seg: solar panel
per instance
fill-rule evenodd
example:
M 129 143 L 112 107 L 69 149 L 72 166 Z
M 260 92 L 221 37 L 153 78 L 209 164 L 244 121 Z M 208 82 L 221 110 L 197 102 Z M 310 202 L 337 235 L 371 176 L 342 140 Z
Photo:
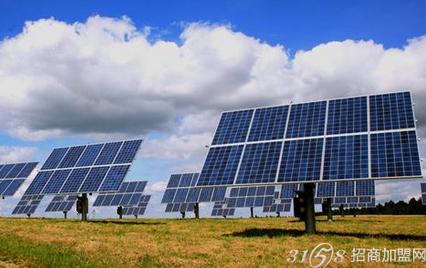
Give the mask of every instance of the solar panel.
M 13 211 L 12 214 L 16 215 L 17 214 L 33 214 L 37 208 L 44 196 L 42 195 L 23 195 L 21 199 Z
M 132 216 L 144 215 L 145 212 L 151 197 L 150 195 L 143 195 L 141 198 L 139 203 L 135 206 L 123 206 L 123 215 L 129 215 L 127 216 L 134 215 Z
M 248 109 L 223 113 L 202 169 L 197 186 L 207 186 L 254 184 L 272 184 L 299 183 L 347 180 L 361 180 L 417 178 L 422 177 L 414 117 L 410 91 L 386 94 L 336 99 L 323 101 Z
M 212 144 L 216 145 L 219 144 L 227 144 L 232 143 L 245 142 L 249 128 L 251 120 L 252 120 L 253 110 L 246 110 L 242 111 L 227 112 L 223 113 L 214 137 Z
M 426 183 L 421 183 L 421 189 L 422 199 L 423 205 L 426 205 Z
M 129 182 L 123 182 L 117 192 L 109 194 L 99 194 L 94 202 L 93 206 L 137 206 L 140 201 L 146 196 L 142 195 L 148 181 L 131 181 Z
M 66 212 L 70 211 L 76 202 L 79 196 L 75 195 L 55 195 L 45 210 L 45 212 Z
M 52 194 L 71 194 L 101 192 L 113 192 L 118 190 L 127 173 L 134 158 L 143 140 L 130 140 L 128 141 L 123 141 L 100 144 L 75 146 L 71 147 L 54 149 L 25 193 L 27 195 Z
M 0 165 L 0 196 L 13 196 L 24 182 L 26 178 L 30 175 L 38 163 L 36 162 L 29 162 L 27 163 L 22 163 L 10 164 Z
M 215 202 L 211 213 L 211 216 L 223 216 L 221 217 L 233 216 L 235 212 L 235 208 L 227 208 L 225 202 Z
M 260 207 L 269 206 L 273 204 L 274 197 L 275 191 L 275 186 L 254 186 L 250 187 L 243 187 L 231 188 L 230 192 L 229 197 L 225 198 L 226 206 L 227 208 Z

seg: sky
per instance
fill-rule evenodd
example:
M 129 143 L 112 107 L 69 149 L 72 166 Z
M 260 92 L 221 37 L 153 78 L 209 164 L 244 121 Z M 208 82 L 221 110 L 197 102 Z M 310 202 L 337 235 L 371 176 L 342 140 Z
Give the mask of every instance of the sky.
M 145 217 L 162 217 L 164 206 L 159 204 L 168 177 L 171 173 L 200 171 L 221 111 L 249 107 L 396 91 L 408 89 L 413 92 L 417 104 L 426 102 L 426 1 L 284 1 L 16 1 L 2 0 L 0 5 L 0 163 L 23 161 L 44 161 L 54 147 L 139 137 L 144 137 L 144 143 L 127 179 L 147 179 L 153 199 Z M 403 200 L 420 196 L 419 181 L 406 182 L 382 182 L 377 185 L 378 201 Z M 13 198 L 0 200 L 0 215 L 9 215 L 26 186 Z M 420 139 L 425 135 L 426 110 L 422 105 L 415 105 Z M 96 215 L 115 215 L 110 208 L 94 211 Z M 425 141 L 420 140 L 420 150 L 423 158 L 426 151 Z M 43 203 L 35 216 L 51 216 L 43 213 Z

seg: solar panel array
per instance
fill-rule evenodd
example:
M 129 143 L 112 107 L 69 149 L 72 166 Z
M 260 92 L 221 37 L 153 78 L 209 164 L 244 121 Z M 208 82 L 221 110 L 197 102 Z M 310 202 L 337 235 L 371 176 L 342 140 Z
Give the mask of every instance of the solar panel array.
M 399 92 L 379 95 L 337 99 L 331 100 L 224 112 L 221 118 L 197 183 L 198 186 L 266 183 L 298 183 L 328 181 L 370 179 L 386 179 L 417 178 L 422 176 L 416 134 L 413 106 L 410 92 Z
M 233 216 L 235 213 L 235 208 L 227 208 L 226 206 L 226 202 L 215 202 L 212 211 L 211 216 L 223 216 L 221 217 Z
M 93 206 L 137 206 L 141 200 L 143 196 L 142 194 L 146 187 L 147 181 L 132 181 L 128 182 L 124 182 L 122 183 L 118 192 L 107 194 L 99 194 L 94 202 Z
M 44 196 L 42 195 L 23 195 L 21 199 L 13 211 L 12 214 L 33 214 L 37 208 Z
M 271 206 L 273 203 L 274 198 L 275 186 L 254 186 L 250 187 L 235 187 L 230 189 L 229 197 L 225 198 L 226 206 L 228 208 L 258 207 Z
M 421 187 L 422 199 L 423 204 L 426 205 L 426 183 L 421 183 Z
M 128 215 L 126 216 L 134 215 L 132 216 L 144 215 L 145 212 L 151 197 L 151 195 L 142 195 L 142 196 L 139 203 L 135 206 L 123 206 L 123 215 Z
M 30 175 L 37 165 L 37 162 L 29 162 L 25 163 L 5 164 L 0 164 L 0 196 L 13 196 L 23 183 L 28 176 Z
M 66 212 L 70 211 L 76 202 L 79 196 L 75 195 L 55 195 L 47 207 L 45 211 L 48 212 Z
M 185 173 L 183 174 L 172 174 L 170 178 L 164 194 L 161 203 L 167 204 L 166 208 L 166 212 L 175 212 L 186 211 L 188 212 L 193 211 L 195 203 L 208 202 L 224 201 L 226 191 L 226 187 L 195 187 L 200 173 Z
M 77 146 L 54 149 L 31 184 L 25 192 L 26 195 L 53 194 L 69 194 L 82 193 L 105 192 L 113 192 L 118 190 L 127 173 L 134 158 L 143 140 L 129 140 L 109 143 Z

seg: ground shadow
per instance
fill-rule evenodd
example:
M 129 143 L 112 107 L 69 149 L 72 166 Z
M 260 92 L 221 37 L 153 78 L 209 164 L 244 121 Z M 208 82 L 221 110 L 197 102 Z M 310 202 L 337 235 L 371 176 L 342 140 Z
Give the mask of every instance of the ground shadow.
M 108 224 L 127 225 L 163 225 L 167 223 L 162 222 L 150 222 L 132 221 L 113 220 L 90 220 L 87 222 L 91 223 L 100 224 Z
M 354 232 L 323 231 L 317 231 L 317 234 L 320 235 L 351 237 L 362 238 L 377 238 L 393 240 L 405 240 L 424 241 L 426 240 L 426 236 L 422 235 L 404 234 L 374 234 Z M 266 236 L 270 238 L 277 237 L 286 236 L 290 236 L 295 237 L 305 235 L 305 231 L 294 229 L 272 229 L 250 228 L 252 229 L 247 229 L 241 232 L 235 232 L 230 234 L 226 234 L 223 236 L 245 237 L 247 238 L 251 237 L 255 237 Z

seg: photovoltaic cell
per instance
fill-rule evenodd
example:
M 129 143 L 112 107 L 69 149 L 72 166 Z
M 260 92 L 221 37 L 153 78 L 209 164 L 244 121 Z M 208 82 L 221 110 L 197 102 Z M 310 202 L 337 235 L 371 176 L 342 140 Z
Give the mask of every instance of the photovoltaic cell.
M 74 167 L 84 150 L 85 148 L 85 146 L 76 146 L 74 147 L 70 147 L 59 165 L 59 168 L 67 168 Z
M 223 113 L 221 118 L 212 143 L 213 145 L 222 144 L 236 143 L 241 142 L 245 142 L 249 128 L 253 113 L 253 110 L 246 110 L 242 111 L 227 112 Z
M 411 96 L 409 92 L 401 92 L 399 93 L 394 93 L 386 94 L 382 95 L 370 96 L 370 113 L 371 131 L 386 130 L 397 129 L 414 128 L 415 126 L 412 104 L 411 100 Z
M 118 192 L 106 194 L 99 194 L 94 202 L 94 206 L 137 206 L 138 204 L 144 196 L 142 194 L 146 186 L 147 181 L 132 181 L 128 182 L 123 182 L 119 188 Z
M 337 185 L 336 192 L 336 196 L 353 196 L 354 194 L 354 181 L 347 181 L 343 182 L 339 182 Z
M 30 185 L 27 189 L 24 195 L 39 195 L 47 183 L 50 177 L 53 173 L 53 171 L 42 171 L 38 173 Z
M 279 182 L 300 181 L 305 181 L 320 180 L 320 175 L 323 141 L 322 137 L 317 139 L 308 139 L 285 141 L 278 180 Z
M 373 181 L 356 181 L 356 195 L 359 196 L 374 196 L 375 194 L 375 182 Z
M 29 196 L 27 195 L 23 195 L 21 199 L 13 211 L 12 214 L 16 215 L 17 214 L 33 214 L 37 208 L 41 201 L 44 196 L 42 195 L 33 195 Z
M 130 167 L 130 165 L 122 165 L 118 166 L 112 166 L 109 170 L 100 188 L 99 187 L 99 192 L 103 192 L 114 191 L 119 188 L 125 177 Z
M 79 167 L 88 166 L 92 166 L 97 158 L 104 145 L 105 144 L 93 144 L 95 145 L 91 145 L 87 146 L 85 150 L 82 155 L 78 161 L 76 166 Z
M 131 163 L 135 157 L 137 153 L 142 142 L 142 140 L 133 140 L 129 141 L 125 141 L 122 146 L 114 162 L 116 164 Z
M 38 163 L 35 162 L 30 162 L 26 163 L 20 163 L 12 164 L 0 165 L 0 196 L 13 196 L 26 179 L 31 173 Z
M 89 172 L 90 168 L 75 168 L 77 169 L 73 169 L 68 177 L 68 178 L 64 184 L 60 192 L 63 193 L 74 193 L 78 192 L 79 188 Z
M 327 127 L 327 134 L 337 134 L 347 133 L 368 132 L 368 122 L 367 101 L 367 97 L 355 97 L 357 98 L 352 98 L 332 100 L 329 101 Z
M 415 131 L 405 131 L 403 132 L 395 132 L 372 134 L 371 137 L 371 173 L 372 178 L 383 177 L 420 176 L 422 175 Z
M 50 194 L 57 193 L 59 192 L 71 171 L 71 169 L 66 169 L 62 170 L 56 170 L 51 177 L 49 181 L 45 187 L 42 192 L 44 194 Z
M 6 178 L 17 178 L 19 173 L 20 173 L 20 171 L 24 168 L 25 164 L 26 163 L 18 163 L 20 164 L 15 164 L 13 167 L 8 173 L 5 177 Z
M 297 104 L 292 105 L 291 107 L 289 119 L 286 136 L 288 138 L 319 136 L 324 134 L 325 120 L 327 101 L 319 101 L 321 102 L 316 102 Z
M 240 184 L 247 183 L 251 183 L 274 182 L 276 177 L 278 163 L 279 161 L 282 144 L 282 142 L 270 142 L 268 143 L 248 144 L 245 149 L 236 182 Z
M 256 109 L 253 120 L 248 139 L 248 141 L 257 141 L 268 140 L 283 139 L 287 117 L 288 111 L 289 106 L 276 106 L 278 107 L 262 108 Z
M 79 192 L 84 193 L 97 192 L 99 188 L 109 169 L 109 167 L 93 167 L 89 172 L 79 191 Z
M 344 136 L 327 138 L 326 145 L 324 163 L 324 171 L 323 178 L 324 180 L 337 179 L 360 178 L 368 178 L 368 135 L 357 135 L 355 136 Z
M 65 155 L 68 149 L 69 148 L 57 148 L 52 151 L 52 152 L 40 170 L 53 169 L 57 168 L 57 167 Z
M 234 180 L 243 148 L 241 144 L 236 146 L 231 146 L 211 148 L 209 151 L 208 155 L 201 173 L 197 185 L 211 185 L 232 184 Z
M 95 163 L 95 165 L 107 165 L 113 163 L 114 159 L 115 159 L 117 154 L 120 149 L 120 148 L 123 143 L 124 142 L 113 142 L 111 143 L 106 143 L 103 148 L 98 157 Z

